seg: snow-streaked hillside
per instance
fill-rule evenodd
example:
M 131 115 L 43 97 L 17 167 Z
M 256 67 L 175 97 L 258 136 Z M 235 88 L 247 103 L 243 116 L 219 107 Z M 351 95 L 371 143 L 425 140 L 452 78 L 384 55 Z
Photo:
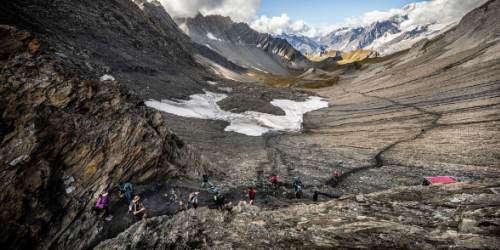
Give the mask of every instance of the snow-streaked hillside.
M 280 35 L 280 37 L 288 40 L 290 44 L 303 53 L 307 53 L 311 54 L 318 51 L 327 49 L 341 51 L 351 51 L 360 48 L 374 50 L 383 55 L 390 54 L 402 50 L 410 48 L 412 44 L 424 38 L 431 39 L 439 35 L 453 27 L 457 23 L 437 24 L 430 23 L 425 25 L 420 25 L 412 30 L 406 31 L 401 28 L 401 24 L 408 19 L 408 14 L 415 9 L 415 4 L 409 4 L 402 9 L 407 13 L 403 15 L 399 14 L 393 16 L 387 20 L 373 23 L 367 26 L 360 26 L 356 28 L 348 27 L 344 27 L 336 29 L 320 37 L 311 38 L 298 35 Z

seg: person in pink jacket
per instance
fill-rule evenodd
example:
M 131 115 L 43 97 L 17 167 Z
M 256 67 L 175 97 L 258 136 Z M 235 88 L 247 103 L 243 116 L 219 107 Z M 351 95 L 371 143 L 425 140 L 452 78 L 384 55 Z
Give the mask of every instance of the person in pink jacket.
M 94 211 L 99 212 L 104 211 L 104 216 L 107 221 L 111 220 L 113 216 L 109 214 L 108 205 L 109 201 L 109 197 L 107 192 L 102 192 L 99 196 L 96 206 L 91 209 Z

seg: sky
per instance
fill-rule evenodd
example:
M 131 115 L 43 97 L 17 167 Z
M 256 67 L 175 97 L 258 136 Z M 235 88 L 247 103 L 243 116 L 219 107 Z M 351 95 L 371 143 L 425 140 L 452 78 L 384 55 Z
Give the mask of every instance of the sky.
M 284 12 L 293 20 L 302 20 L 309 24 L 318 26 L 321 25 L 342 24 L 344 18 L 361 16 L 362 14 L 376 10 L 381 11 L 387 11 L 391 9 L 399 9 L 411 3 L 415 2 L 415 0 L 385 0 L 381 1 L 371 0 L 356 0 L 352 1 L 340 0 L 261 0 L 261 8 L 257 11 L 257 15 L 260 16 L 264 15 L 268 17 L 277 16 L 281 16 Z
M 427 1 L 391 0 L 289 0 L 159 0 L 172 17 L 193 17 L 199 12 L 205 15 L 217 14 L 231 17 L 233 21 L 249 23 L 250 27 L 260 32 L 269 33 L 273 35 L 290 34 L 300 34 L 312 37 L 320 36 L 341 27 L 352 27 L 367 26 L 378 21 L 384 21 L 395 15 L 408 15 L 408 19 L 402 23 L 400 28 L 406 32 L 417 28 L 422 25 L 431 24 L 436 28 L 457 21 L 468 12 L 486 2 L 488 0 L 431 0 Z M 406 12 L 401 8 L 414 2 L 414 9 L 410 12 Z

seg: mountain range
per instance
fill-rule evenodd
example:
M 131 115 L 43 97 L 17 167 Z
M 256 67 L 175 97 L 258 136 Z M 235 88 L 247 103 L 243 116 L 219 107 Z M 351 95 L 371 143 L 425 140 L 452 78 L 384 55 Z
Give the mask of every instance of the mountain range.
M 277 37 L 283 38 L 288 40 L 290 44 L 303 53 L 316 54 L 327 49 L 343 51 L 351 51 L 360 48 L 374 50 L 383 55 L 389 54 L 406 49 L 410 48 L 412 44 L 424 38 L 431 39 L 439 35 L 453 27 L 456 23 L 438 26 L 430 23 L 425 25 L 421 25 L 411 30 L 403 30 L 400 24 L 408 19 L 408 14 L 415 9 L 415 4 L 409 4 L 402 9 L 407 13 L 403 15 L 398 14 L 391 17 L 388 20 L 375 22 L 368 26 L 350 27 L 344 27 L 338 28 L 322 36 L 312 38 L 301 35 L 278 35 Z

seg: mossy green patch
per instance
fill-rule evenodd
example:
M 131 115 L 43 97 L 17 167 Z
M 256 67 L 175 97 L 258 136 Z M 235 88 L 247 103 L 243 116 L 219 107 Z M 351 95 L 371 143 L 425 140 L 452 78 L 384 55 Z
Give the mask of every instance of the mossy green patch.
M 299 87 L 301 88 L 312 89 L 328 87 L 332 86 L 338 82 L 340 78 L 339 75 L 335 75 L 335 76 L 327 80 L 324 80 L 313 83 L 309 83 L 303 84 Z
M 360 63 L 367 64 L 373 64 L 387 61 L 394 58 L 402 55 L 407 53 L 410 49 L 406 49 L 386 56 L 373 58 L 367 58 L 363 60 L 360 61 Z

